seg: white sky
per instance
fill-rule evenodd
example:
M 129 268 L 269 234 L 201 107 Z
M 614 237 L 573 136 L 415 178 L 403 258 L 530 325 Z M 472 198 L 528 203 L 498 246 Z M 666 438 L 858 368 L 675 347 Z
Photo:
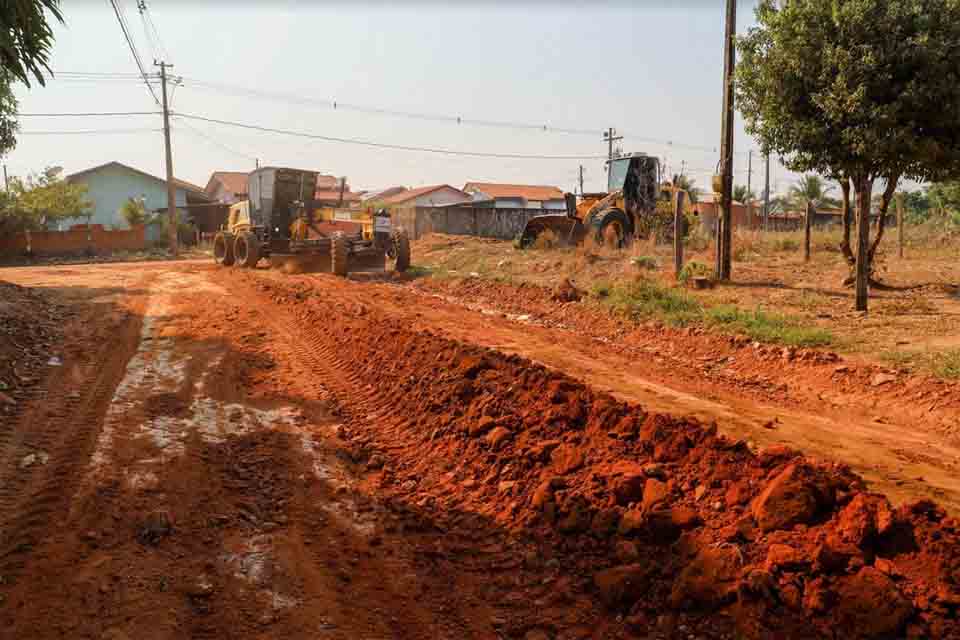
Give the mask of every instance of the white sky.
M 623 150 L 659 155 L 675 173 L 683 162 L 700 187 L 707 188 L 718 158 L 722 92 L 723 0 L 643 1 L 624 3 L 483 3 L 452 7 L 444 3 L 405 4 L 294 2 L 147 2 L 176 75 L 187 78 L 172 94 L 174 111 L 270 127 L 393 144 L 488 152 L 545 155 L 605 155 L 602 131 L 612 125 L 625 135 Z M 471 180 L 555 185 L 572 191 L 581 161 L 499 159 L 459 157 L 340 144 L 251 131 L 197 121 L 187 122 L 222 147 L 174 122 L 174 164 L 176 176 L 203 186 L 214 170 L 250 170 L 258 157 L 262 164 L 301 167 L 348 177 L 353 189 L 448 183 L 458 187 Z M 164 176 L 162 135 L 157 131 L 89 135 L 23 135 L 5 162 L 14 176 L 55 164 L 71 172 L 115 160 Z M 133 73 L 137 69 L 108 1 L 71 0 L 64 7 L 66 27 L 58 28 L 52 66 L 55 72 Z M 62 76 L 41 87 L 17 90 L 21 113 L 158 110 L 144 85 L 133 80 L 79 81 Z M 463 125 L 332 109 L 330 100 L 390 110 L 593 130 L 589 135 Z M 160 128 L 160 115 L 110 118 L 22 117 L 22 132 Z M 147 65 L 158 55 L 146 37 L 135 0 L 121 0 L 136 43 Z M 223 84 L 250 90 L 299 96 L 301 100 L 266 99 L 191 86 L 190 80 Z M 737 118 L 736 184 L 746 184 L 747 150 L 757 145 L 745 136 Z M 602 160 L 584 160 L 587 191 L 605 187 Z M 771 190 L 783 192 L 794 178 L 774 162 Z M 752 2 L 740 2 L 738 21 L 741 33 L 753 21 Z M 755 151 L 753 188 L 760 193 L 763 167 Z

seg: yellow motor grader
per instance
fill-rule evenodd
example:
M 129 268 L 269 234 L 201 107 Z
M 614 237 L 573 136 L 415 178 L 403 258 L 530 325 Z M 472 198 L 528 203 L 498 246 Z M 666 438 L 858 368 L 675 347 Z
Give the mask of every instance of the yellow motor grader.
M 534 244 L 541 235 L 549 231 L 560 244 L 577 245 L 589 237 L 599 244 L 619 248 L 626 246 L 635 238 L 656 234 L 662 240 L 672 239 L 672 226 L 665 223 L 667 217 L 672 222 L 672 212 L 664 216 L 658 212 L 658 206 L 668 208 L 677 190 L 672 184 L 659 184 L 659 159 L 643 154 L 632 154 L 610 160 L 607 164 L 608 192 L 583 194 L 579 204 L 574 194 L 566 193 L 566 213 L 536 216 L 528 220 L 519 238 L 520 247 L 526 248 Z M 696 216 L 697 212 L 687 197 L 684 213 Z
M 389 266 L 400 273 L 410 267 L 410 245 L 408 235 L 401 229 L 393 229 L 390 211 L 367 209 L 358 210 L 318 207 L 313 201 L 317 179 L 317 173 L 293 169 L 267 167 L 251 172 L 248 181 L 249 200 L 232 205 L 225 228 L 215 235 L 213 247 L 214 260 L 220 265 L 253 268 L 263 259 L 269 260 L 271 267 L 290 272 L 328 272 L 342 276 L 358 271 L 385 271 Z

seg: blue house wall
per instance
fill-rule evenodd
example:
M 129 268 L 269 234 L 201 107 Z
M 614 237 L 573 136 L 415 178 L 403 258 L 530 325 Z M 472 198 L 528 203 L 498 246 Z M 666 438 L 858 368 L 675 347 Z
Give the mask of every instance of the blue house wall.
M 128 199 L 143 197 L 146 211 L 153 211 L 167 208 L 167 197 L 166 182 L 148 175 L 139 173 L 119 164 L 109 164 L 87 172 L 83 172 L 70 177 L 71 183 L 87 185 L 87 199 L 93 203 L 93 214 L 90 220 L 91 224 L 100 224 L 106 227 L 127 229 L 128 225 L 120 212 L 121 208 Z M 185 208 L 187 202 L 185 189 L 177 188 L 175 194 L 177 208 Z M 65 222 L 65 228 L 73 224 L 87 223 L 87 218 L 78 218 Z

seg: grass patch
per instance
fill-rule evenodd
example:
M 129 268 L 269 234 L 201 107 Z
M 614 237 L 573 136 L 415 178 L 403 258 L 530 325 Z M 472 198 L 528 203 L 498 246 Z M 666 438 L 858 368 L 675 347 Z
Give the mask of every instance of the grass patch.
M 655 270 L 659 267 L 657 261 L 654 257 L 645 255 L 643 256 L 632 257 L 631 262 L 636 268 L 646 270 Z
M 780 314 L 769 313 L 758 309 L 753 311 L 746 310 L 730 305 L 720 305 L 706 310 L 704 314 L 707 323 L 728 330 L 742 333 L 757 341 L 803 347 L 825 346 L 833 343 L 833 335 L 822 328 L 805 326 L 796 318 Z
M 694 298 L 679 290 L 663 286 L 651 281 L 641 279 L 636 281 L 605 287 L 597 292 L 606 292 L 598 296 L 617 311 L 635 319 L 656 318 L 671 326 L 685 326 L 699 320 L 702 316 L 702 307 Z
M 935 374 L 940 377 L 948 379 L 960 379 L 960 349 L 954 349 L 941 352 L 934 357 L 933 368 Z
M 916 353 L 894 350 L 884 351 L 879 354 L 879 359 L 884 362 L 898 368 L 912 368 L 916 365 L 918 357 Z

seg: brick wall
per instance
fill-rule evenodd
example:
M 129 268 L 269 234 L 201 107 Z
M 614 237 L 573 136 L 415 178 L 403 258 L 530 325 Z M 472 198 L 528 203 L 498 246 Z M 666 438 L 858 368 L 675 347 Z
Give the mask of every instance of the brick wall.
M 38 231 L 27 233 L 15 233 L 0 237 L 0 256 L 13 257 L 24 255 L 30 249 L 34 255 L 64 255 L 85 253 L 88 249 L 98 254 L 108 254 L 114 251 L 134 251 L 146 249 L 145 228 L 141 226 L 126 230 L 105 230 L 101 225 L 92 225 L 89 230 L 83 225 L 78 225 L 66 231 Z

